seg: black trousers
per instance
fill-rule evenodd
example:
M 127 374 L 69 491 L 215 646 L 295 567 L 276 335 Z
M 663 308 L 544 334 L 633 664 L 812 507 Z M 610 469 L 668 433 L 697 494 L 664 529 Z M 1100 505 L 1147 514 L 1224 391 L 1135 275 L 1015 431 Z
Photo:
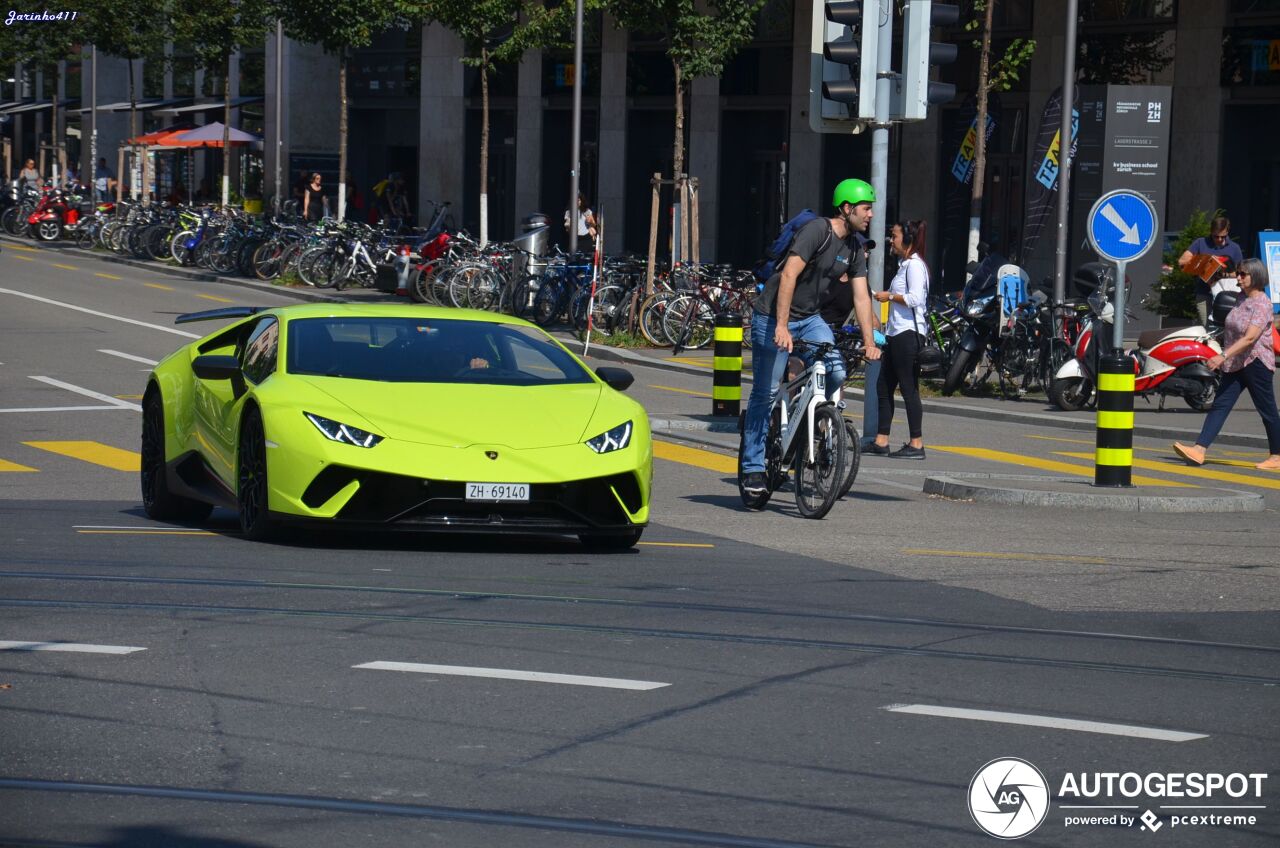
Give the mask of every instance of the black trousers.
M 922 438 L 922 406 L 918 390 L 919 370 L 919 333 L 908 331 L 889 337 L 882 356 L 880 374 L 877 390 L 879 412 L 878 419 L 878 435 L 889 436 L 894 410 L 893 392 L 900 389 L 906 408 L 911 439 Z

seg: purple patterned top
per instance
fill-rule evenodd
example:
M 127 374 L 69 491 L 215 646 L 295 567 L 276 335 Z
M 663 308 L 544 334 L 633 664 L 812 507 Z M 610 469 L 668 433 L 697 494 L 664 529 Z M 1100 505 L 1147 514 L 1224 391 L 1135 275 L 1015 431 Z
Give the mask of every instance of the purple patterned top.
M 1226 372 L 1237 372 L 1256 360 L 1260 360 L 1270 371 L 1275 371 L 1276 366 L 1271 334 L 1273 310 L 1270 298 L 1264 295 L 1251 295 L 1246 297 L 1230 311 L 1225 324 L 1224 350 L 1243 339 L 1250 326 L 1262 327 L 1262 333 L 1252 347 L 1243 353 L 1224 359 L 1222 370 Z

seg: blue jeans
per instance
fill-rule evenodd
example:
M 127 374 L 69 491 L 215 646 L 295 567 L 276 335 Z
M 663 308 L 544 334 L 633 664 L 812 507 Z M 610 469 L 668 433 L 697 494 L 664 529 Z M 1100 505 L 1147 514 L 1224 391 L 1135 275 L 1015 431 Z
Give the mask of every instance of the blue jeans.
M 786 367 L 788 353 L 776 346 L 773 339 L 777 324 L 776 318 L 753 311 L 751 330 L 753 383 L 745 420 L 741 465 L 744 473 L 763 472 L 769 412 Z M 788 327 L 794 341 L 833 342 L 834 337 L 830 328 L 818 314 L 801 320 L 788 322 Z M 843 386 L 845 375 L 843 356 L 834 349 L 823 358 L 827 368 L 828 397 L 834 397 L 836 391 Z M 811 358 L 811 351 L 804 351 L 800 355 Z
M 1247 388 L 1255 406 L 1263 421 L 1271 454 L 1280 454 L 1280 414 L 1277 410 L 1273 384 L 1274 372 L 1267 368 L 1261 361 L 1255 360 L 1241 370 L 1222 374 L 1218 394 L 1206 418 L 1196 444 L 1208 448 L 1216 438 L 1242 392 Z

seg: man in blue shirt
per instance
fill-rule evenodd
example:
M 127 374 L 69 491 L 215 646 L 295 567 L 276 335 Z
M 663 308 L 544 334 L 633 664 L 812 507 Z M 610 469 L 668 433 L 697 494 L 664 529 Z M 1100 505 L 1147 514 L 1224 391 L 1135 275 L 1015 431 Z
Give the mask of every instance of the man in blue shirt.
M 1209 236 L 1195 240 L 1178 260 L 1179 267 L 1183 268 L 1197 255 L 1213 255 L 1227 260 L 1226 271 L 1233 275 L 1236 268 L 1244 261 L 1240 246 L 1229 237 L 1230 221 L 1224 216 L 1217 216 L 1211 221 Z M 1212 294 L 1210 284 L 1197 278 L 1194 290 L 1197 314 L 1202 325 L 1207 323 Z

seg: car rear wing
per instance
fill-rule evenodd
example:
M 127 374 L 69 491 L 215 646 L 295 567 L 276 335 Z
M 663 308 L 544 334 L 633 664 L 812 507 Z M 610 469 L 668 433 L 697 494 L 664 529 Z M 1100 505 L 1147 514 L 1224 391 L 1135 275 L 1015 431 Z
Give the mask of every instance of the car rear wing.
M 271 308 L 259 306 L 236 306 L 183 314 L 175 318 L 174 324 L 183 324 L 204 321 L 242 318 L 251 316 Z

